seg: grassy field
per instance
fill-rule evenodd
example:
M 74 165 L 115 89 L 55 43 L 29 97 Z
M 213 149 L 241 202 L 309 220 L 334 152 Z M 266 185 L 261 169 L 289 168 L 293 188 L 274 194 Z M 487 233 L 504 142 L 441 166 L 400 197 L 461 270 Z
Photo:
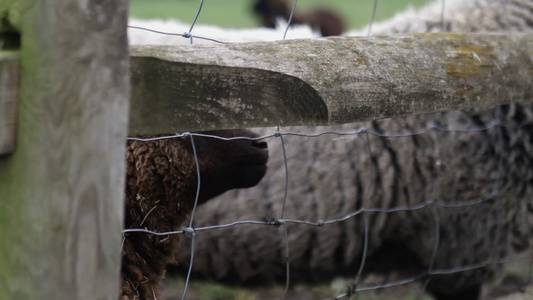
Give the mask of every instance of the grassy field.
M 203 24 L 212 24 L 228 28 L 244 28 L 257 27 L 259 23 L 251 11 L 253 0 L 205 0 L 198 23 Z M 165 19 L 170 18 L 177 19 L 183 22 L 192 22 L 195 16 L 201 2 L 200 0 L 130 0 L 130 16 L 138 18 L 152 19 L 157 18 Z M 322 0 L 299 0 L 296 7 L 300 10 L 306 10 L 315 7 L 326 7 L 339 13 L 345 21 L 349 29 L 355 29 L 364 27 L 370 21 L 374 0 L 330 0 L 326 1 Z M 413 5 L 418 8 L 429 1 L 427 0 L 380 0 L 377 7 L 376 18 L 377 21 L 389 18 L 397 12 L 403 10 L 409 5 Z

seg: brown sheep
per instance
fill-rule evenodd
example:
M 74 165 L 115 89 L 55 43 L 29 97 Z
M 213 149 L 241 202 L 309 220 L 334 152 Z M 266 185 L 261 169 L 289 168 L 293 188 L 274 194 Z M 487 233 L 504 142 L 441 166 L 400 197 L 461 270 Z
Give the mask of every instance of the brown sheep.
M 193 148 L 190 137 L 177 138 L 148 141 L 130 140 L 127 145 L 127 171 L 125 205 L 125 229 L 139 228 L 157 232 L 176 231 L 187 220 L 193 209 L 197 191 L 198 181 Z M 258 135 L 246 130 L 229 130 L 205 133 L 225 137 L 246 137 L 254 139 L 238 139 L 229 141 L 210 137 L 192 136 L 199 163 L 200 173 L 200 190 L 198 202 L 200 204 L 230 189 L 251 187 L 257 184 L 265 174 L 268 151 L 265 141 L 255 139 Z M 161 236 L 137 232 L 127 232 L 124 236 L 122 251 L 122 261 L 120 299 L 159 299 L 158 286 L 165 273 L 165 265 L 175 261 L 174 257 L 180 244 L 181 234 Z
M 322 36 L 336 36 L 342 34 L 345 28 L 344 24 L 340 17 L 335 13 L 324 9 L 318 9 L 302 13 L 294 13 L 290 24 L 305 24 L 310 26 L 314 30 L 319 30 Z M 289 20 L 292 9 L 285 0 L 257 0 L 253 8 L 255 13 L 259 14 L 261 17 L 262 25 L 271 28 L 275 28 L 277 18 L 282 18 L 287 21 Z

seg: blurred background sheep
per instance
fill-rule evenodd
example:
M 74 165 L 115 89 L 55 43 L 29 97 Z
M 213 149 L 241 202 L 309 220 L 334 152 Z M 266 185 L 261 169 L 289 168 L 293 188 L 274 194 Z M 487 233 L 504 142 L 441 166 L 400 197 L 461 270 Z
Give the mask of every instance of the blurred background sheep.
M 321 36 L 334 36 L 341 35 L 345 29 L 344 23 L 340 16 L 333 11 L 323 8 L 316 9 L 302 12 L 298 8 L 293 11 L 293 7 L 285 0 L 257 0 L 254 4 L 253 8 L 255 13 L 260 17 L 262 25 L 269 28 L 275 28 L 279 18 L 287 22 L 290 20 L 292 24 L 306 24 L 314 30 L 320 32 Z

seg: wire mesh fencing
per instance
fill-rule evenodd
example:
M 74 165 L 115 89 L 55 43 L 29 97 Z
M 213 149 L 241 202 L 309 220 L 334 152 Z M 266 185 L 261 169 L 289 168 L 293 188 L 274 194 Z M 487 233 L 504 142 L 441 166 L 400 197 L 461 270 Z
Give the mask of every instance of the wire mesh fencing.
M 285 287 L 279 298 L 289 298 L 289 288 L 296 283 L 314 284 L 329 281 L 339 276 L 347 278 L 346 292 L 330 296 L 330 299 L 351 299 L 368 290 L 376 290 L 417 282 L 421 283 L 420 294 L 428 291 L 439 299 L 462 292 L 476 294 L 484 283 L 497 282 L 503 263 L 531 254 L 528 250 L 532 204 L 530 200 L 533 185 L 531 145 L 533 138 L 532 105 L 512 105 L 488 109 L 476 109 L 328 127 L 301 127 L 256 129 L 261 138 L 239 137 L 227 138 L 199 133 L 188 133 L 156 138 L 188 138 L 195 152 L 194 137 L 229 140 L 236 139 L 266 140 L 269 145 L 270 161 L 266 177 L 255 188 L 230 192 L 197 208 L 198 194 L 188 224 L 177 231 L 157 232 L 143 228 L 127 228 L 125 234 L 136 232 L 159 236 L 184 235 L 187 239 L 177 259 L 187 277 L 182 299 L 186 299 L 189 281 L 194 276 L 232 284 L 282 283 Z M 372 272 L 399 274 L 379 284 L 366 284 L 363 277 Z M 204 0 L 188 32 L 178 34 L 193 43 L 196 38 L 217 42 L 222 40 L 193 35 L 193 31 Z M 446 2 L 442 0 L 441 31 L 446 28 L 444 10 Z M 288 21 L 288 25 L 298 4 L 295 0 Z M 198 184 L 202 184 L 200 172 L 197 168 Z M 378 6 L 375 0 L 371 21 Z M 372 21 L 366 32 L 372 34 Z M 286 38 L 287 26 L 281 39 Z
M 486 113 L 454 112 L 412 118 L 411 122 L 376 121 L 349 131 L 339 131 L 350 126 L 333 127 L 330 131 L 304 133 L 312 128 L 299 128 L 302 132 L 276 130 L 261 137 L 271 145 L 271 173 L 259 187 L 232 193 L 205 205 L 199 220 L 194 210 L 188 226 L 174 232 L 154 232 L 143 229 L 125 229 L 125 233 L 138 231 L 157 235 L 184 234 L 190 238 L 190 252 L 189 277 L 194 267 L 194 261 L 200 259 L 201 268 L 195 273 L 211 278 L 221 277 L 221 282 L 248 281 L 280 282 L 285 278 L 288 290 L 291 281 L 323 281 L 352 272 L 354 279 L 347 292 L 334 298 L 340 299 L 371 289 L 378 289 L 422 280 L 428 284 L 436 276 L 478 270 L 491 274 L 494 264 L 500 264 L 521 256 L 521 249 L 527 241 L 527 231 L 516 230 L 521 227 L 528 227 L 528 194 L 532 188 L 529 167 L 531 158 L 526 149 L 531 123 L 520 121 L 521 117 L 498 118 L 499 107 L 491 121 Z M 390 242 L 410 244 L 425 253 L 411 263 L 428 266 L 415 275 L 378 285 L 364 286 L 359 282 L 370 254 L 384 250 Z M 224 243 L 225 238 L 236 247 L 250 248 L 253 244 L 260 245 L 271 254 L 249 253 L 257 260 L 263 259 L 272 273 L 251 276 L 247 273 L 253 264 L 245 259 L 232 258 L 237 250 Z M 271 238 L 272 232 L 261 227 L 281 228 L 280 239 Z M 329 252 L 336 261 L 321 261 Z M 321 253 L 303 255 L 309 251 L 320 252 L 323 247 L 331 249 Z M 325 237 L 330 241 L 323 245 L 315 244 Z M 404 232 L 397 228 L 403 224 L 409 228 Z M 192 138 L 206 134 L 185 134 Z M 195 240 L 197 235 L 203 238 L 199 244 Z M 405 126 L 392 131 L 398 123 Z M 505 115 L 517 113 L 513 108 Z M 311 145 L 300 139 L 315 141 Z M 372 260 L 370 272 L 377 263 Z M 442 124 L 451 119 L 455 124 Z M 215 274 L 221 270 L 231 270 L 221 274 Z M 439 252 L 443 254 L 434 265 Z M 324 236 L 310 239 L 313 234 Z M 246 271 L 239 275 L 239 267 Z M 320 279 L 307 279 L 310 275 Z M 515 164 L 524 163 L 521 169 Z M 282 266 L 287 270 L 280 274 Z M 427 262 L 419 261 L 426 256 Z M 417 238 L 403 236 L 411 234 Z

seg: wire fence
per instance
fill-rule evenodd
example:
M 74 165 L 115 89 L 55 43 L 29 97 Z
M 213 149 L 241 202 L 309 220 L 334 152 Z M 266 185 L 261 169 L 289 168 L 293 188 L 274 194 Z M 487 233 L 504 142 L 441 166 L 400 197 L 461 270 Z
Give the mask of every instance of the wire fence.
M 315 138 L 322 136 L 331 137 L 362 137 L 369 156 L 372 146 L 368 137 L 371 136 L 388 139 L 407 138 L 417 136 L 433 134 L 436 140 L 435 149 L 438 159 L 436 163 L 438 167 L 446 163 L 441 161 L 440 146 L 438 140 L 439 133 L 480 133 L 492 130 L 498 132 L 498 141 L 493 147 L 500 149 L 504 146 L 504 139 L 501 132 L 502 128 L 512 131 L 527 130 L 494 118 L 490 123 L 475 127 L 465 128 L 456 128 L 444 126 L 433 123 L 427 128 L 414 132 L 387 133 L 370 130 L 364 127 L 351 131 L 322 131 L 315 133 L 305 133 L 277 131 L 259 138 L 264 140 L 279 139 L 281 146 L 283 157 L 277 157 L 283 161 L 286 175 L 284 179 L 278 178 L 284 185 L 283 195 L 279 195 L 279 199 L 282 203 L 281 215 L 273 220 L 245 220 L 216 225 L 195 227 L 193 225 L 195 215 L 194 211 L 187 227 L 180 230 L 169 232 L 155 232 L 144 229 L 126 229 L 123 233 L 138 232 L 164 236 L 174 234 L 183 234 L 191 239 L 191 256 L 189 270 L 193 270 L 195 239 L 196 234 L 204 231 L 222 229 L 238 226 L 259 225 L 279 227 L 283 228 L 284 241 L 285 245 L 287 277 L 286 288 L 287 293 L 290 282 L 290 264 L 291 260 L 287 224 L 300 224 L 317 227 L 323 227 L 342 222 L 361 216 L 364 218 L 364 238 L 362 242 L 364 249 L 359 269 L 355 273 L 355 278 L 353 284 L 349 285 L 349 291 L 334 298 L 339 299 L 353 296 L 360 292 L 401 285 L 429 278 L 436 275 L 457 273 L 487 267 L 493 264 L 500 264 L 523 256 L 521 255 L 512 255 L 504 257 L 499 257 L 473 264 L 464 265 L 456 268 L 441 269 L 433 268 L 433 262 L 441 246 L 439 242 L 440 226 L 441 222 L 437 210 L 433 210 L 435 231 L 435 243 L 428 270 L 420 274 L 400 280 L 383 284 L 370 286 L 360 286 L 359 281 L 364 270 L 368 245 L 369 225 L 368 213 L 395 213 L 403 211 L 414 211 L 432 207 L 451 208 L 459 208 L 473 206 L 488 202 L 495 206 L 500 205 L 497 199 L 504 197 L 513 197 L 513 195 L 502 194 L 499 189 L 501 179 L 505 174 L 501 156 L 504 151 L 498 151 L 499 155 L 496 179 L 492 183 L 492 189 L 488 194 L 469 199 L 460 199 L 443 201 L 433 197 L 415 205 L 397 206 L 385 208 L 381 207 L 363 207 L 336 218 L 324 220 L 310 220 L 285 218 L 285 212 L 286 202 L 292 200 L 286 198 L 290 188 L 288 184 L 290 176 L 299 176 L 298 170 L 290 170 L 285 152 L 285 140 L 296 137 Z M 187 133 L 156 138 L 161 139 L 190 137 L 192 141 L 197 136 L 228 140 L 239 139 L 252 139 L 245 137 L 226 138 L 198 133 Z M 443 174 L 439 171 L 432 180 L 433 190 L 439 190 L 440 176 L 454 176 L 449 174 Z M 370 193 L 366 193 L 363 197 L 368 199 L 373 197 Z M 370 191 L 371 187 L 367 186 L 364 191 Z M 183 295 L 185 299 L 187 286 Z M 327 185 L 332 183 L 322 183 Z
M 492 218 L 497 219 L 495 231 L 490 231 L 490 244 L 502 241 L 501 235 L 507 233 L 508 220 L 506 199 L 512 199 L 522 192 L 507 188 L 502 190 L 503 181 L 508 180 L 507 173 L 513 173 L 515 167 L 508 162 L 522 161 L 526 164 L 531 162 L 531 157 L 522 152 L 525 157 L 511 161 L 505 156 L 514 132 L 520 132 L 531 140 L 530 128 L 531 123 L 519 117 L 508 119 L 503 118 L 502 107 L 492 109 L 494 117 L 489 120 L 477 120 L 481 113 L 474 111 L 465 113 L 475 121 L 468 124 L 448 124 L 439 121 L 445 113 L 426 116 L 419 130 L 409 126 L 393 131 L 382 130 L 372 122 L 353 125 L 355 129 L 345 131 L 343 127 L 335 126 L 330 129 L 294 127 L 286 131 L 281 128 L 260 130 L 264 135 L 258 138 L 242 137 L 227 138 L 199 133 L 186 133 L 148 139 L 134 138 L 129 139 L 149 142 L 154 140 L 174 138 L 189 138 L 195 151 L 194 138 L 199 137 L 227 140 L 241 139 L 265 140 L 269 143 L 278 142 L 280 146 L 278 153 L 272 153 L 270 159 L 281 161 L 283 178 L 276 178 L 278 184 L 283 186 L 282 192 L 269 201 L 279 201 L 280 209 L 277 216 L 261 216 L 255 219 L 237 220 L 221 224 L 195 225 L 198 193 L 189 223 L 183 229 L 167 232 L 156 232 L 142 228 L 127 228 L 124 233 L 140 232 L 157 236 L 184 235 L 190 239 L 190 257 L 185 288 L 181 297 L 185 300 L 195 260 L 196 235 L 205 232 L 245 226 L 256 228 L 260 239 L 261 227 L 281 228 L 284 258 L 280 263 L 285 265 L 285 290 L 281 298 L 286 299 L 291 283 L 292 244 L 296 242 L 290 235 L 290 224 L 321 228 L 344 223 L 362 217 L 362 238 L 356 241 L 362 248 L 359 261 L 351 273 L 352 279 L 342 294 L 332 295 L 332 299 L 350 299 L 365 291 L 381 289 L 416 282 L 423 282 L 422 292 L 426 290 L 432 279 L 439 275 L 463 273 L 471 270 L 491 269 L 494 264 L 501 264 L 531 254 L 509 250 L 503 251 L 495 245 L 491 256 L 480 255 L 481 259 L 467 262 L 459 266 L 446 268 L 435 264 L 438 253 L 452 246 L 442 244 L 443 221 L 443 209 L 457 209 L 457 213 L 444 213 L 458 216 L 461 209 L 485 204 L 491 207 Z M 301 170 L 291 167 L 291 157 L 287 156 L 286 149 L 299 143 L 298 138 L 312 139 L 323 138 L 330 142 L 340 138 L 355 139 L 363 144 L 359 149 L 364 149 L 366 158 L 376 159 L 374 144 L 396 139 L 415 139 L 419 136 L 428 137 L 432 142 L 432 146 L 425 150 L 433 153 L 434 165 L 428 184 L 430 192 L 423 196 L 424 201 L 413 203 L 396 203 L 374 206 L 368 205 L 376 195 L 375 190 L 385 188 L 374 179 L 380 177 L 379 162 L 363 164 L 371 169 L 366 171 L 367 179 L 357 201 L 359 208 L 343 212 L 335 217 L 324 219 L 295 219 L 288 217 L 289 203 L 297 197 L 306 197 L 290 191 L 295 187 L 290 185 L 291 178 L 303 176 Z M 401 212 L 419 211 L 425 209 L 430 209 L 432 218 L 426 226 L 433 229 L 433 243 L 430 257 L 423 272 L 380 284 L 367 286 L 362 283 L 371 250 L 372 225 L 376 223 L 374 214 L 397 214 Z M 449 170 L 443 151 L 444 147 L 442 139 L 444 134 L 469 135 L 477 134 L 490 140 L 486 145 L 495 158 L 492 173 L 483 179 L 491 177 L 491 182 L 484 182 L 482 190 L 472 197 L 452 199 L 448 197 L 443 198 L 442 177 L 455 177 L 454 172 L 461 172 L 465 170 Z M 202 0 L 197 15 L 186 33 L 171 33 L 134 26 L 129 27 L 136 30 L 147 30 L 155 33 L 181 36 L 193 43 L 196 38 L 219 43 L 228 43 L 214 38 L 194 35 L 193 31 L 204 4 Z M 285 39 L 298 1 L 294 1 L 287 26 L 281 39 Z M 375 0 L 367 35 L 371 34 L 373 21 L 379 3 Z M 442 0 L 441 29 L 445 30 L 444 13 L 446 2 Z M 526 116 L 531 110 L 532 106 L 522 106 Z M 458 249 L 455 255 L 459 256 L 469 249 Z M 325 185 L 334 185 L 334 182 L 316 182 Z M 331 172 L 336 172 L 336 165 L 330 165 Z M 197 169 L 199 186 L 201 182 L 199 169 Z M 408 155 L 416 156 L 415 148 Z M 198 167 L 198 158 L 195 152 L 195 162 Z M 457 152 L 449 155 L 466 155 Z M 287 141 L 295 143 L 287 146 Z M 473 194 L 466 190 L 464 194 Z M 465 168 L 473 167 L 467 164 Z

